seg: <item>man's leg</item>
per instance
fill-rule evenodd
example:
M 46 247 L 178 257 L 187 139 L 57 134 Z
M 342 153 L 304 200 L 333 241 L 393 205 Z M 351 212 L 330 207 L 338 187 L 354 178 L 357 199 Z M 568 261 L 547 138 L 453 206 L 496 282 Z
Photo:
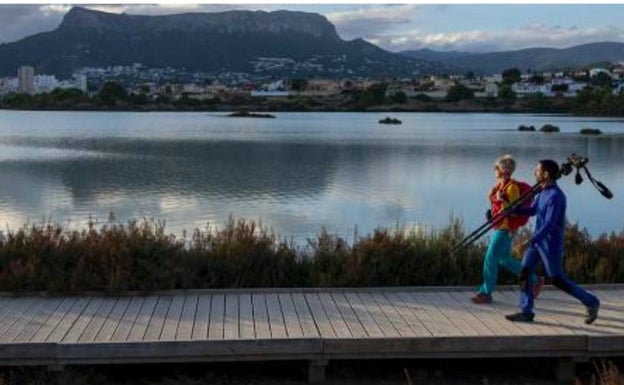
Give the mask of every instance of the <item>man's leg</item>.
M 529 245 L 524 254 L 521 265 L 522 267 L 520 277 L 521 275 L 521 290 L 520 307 L 523 314 L 533 317 L 534 315 L 533 311 L 534 303 L 533 285 L 535 284 L 535 270 L 537 265 L 541 259 L 538 250 L 533 245 Z
M 534 297 L 533 296 L 534 272 L 538 262 L 540 261 L 540 256 L 536 248 L 531 244 L 526 250 L 522 262 L 522 266 L 520 276 L 519 278 L 521 286 L 520 306 L 521 312 L 513 314 L 507 315 L 506 318 L 511 321 L 518 322 L 532 322 L 534 317 L 533 308 Z
M 600 302 L 598 298 L 592 294 L 584 290 L 568 277 L 563 267 L 563 252 L 559 253 L 552 253 L 544 254 L 543 259 L 547 273 L 552 279 L 553 285 L 577 299 L 587 307 L 587 313 L 585 322 L 590 324 L 597 318 Z
M 583 289 L 570 279 L 563 273 L 561 273 L 553 277 L 553 285 L 569 294 L 578 300 L 586 306 L 587 312 L 585 320 L 586 324 L 591 324 L 597 318 L 600 302 L 597 297 Z
M 513 256 L 511 248 L 511 239 L 510 242 L 510 246 L 499 258 L 501 266 L 508 271 L 517 276 L 521 275 L 522 267 L 522 263 L 517 259 Z M 538 278 L 534 271 L 532 275 L 532 282 L 534 282 L 533 288 L 533 292 L 534 298 L 538 296 L 544 284 L 544 278 L 542 277 Z

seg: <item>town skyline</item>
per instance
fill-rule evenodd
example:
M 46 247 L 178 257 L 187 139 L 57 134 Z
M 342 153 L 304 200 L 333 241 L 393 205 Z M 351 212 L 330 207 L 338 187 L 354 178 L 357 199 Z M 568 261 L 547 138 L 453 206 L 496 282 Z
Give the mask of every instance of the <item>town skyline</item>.
M 191 4 L 186 3 L 161 5 L 138 4 L 83 4 L 84 7 L 108 12 L 138 15 L 160 15 L 193 12 L 221 12 L 231 10 L 257 10 L 268 11 L 287 10 L 319 13 L 324 16 L 335 26 L 340 37 L 345 40 L 361 38 L 392 52 L 425 48 L 442 51 L 494 52 L 538 47 L 565 48 L 576 45 L 604 41 L 624 42 L 624 28 L 619 25 L 618 21 L 624 13 L 624 4 L 553 4 L 547 5 L 525 4 L 405 4 L 401 5 L 375 4 Z M 57 4 L 40 5 L 26 4 L 0 4 L 0 43 L 10 43 L 31 35 L 55 29 L 73 5 Z

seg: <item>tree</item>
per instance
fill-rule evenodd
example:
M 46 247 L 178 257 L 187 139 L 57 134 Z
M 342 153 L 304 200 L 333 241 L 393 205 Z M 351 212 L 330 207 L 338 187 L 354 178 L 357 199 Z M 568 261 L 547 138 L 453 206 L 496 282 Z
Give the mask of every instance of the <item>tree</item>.
M 503 84 L 499 87 L 498 94 L 499 98 L 506 101 L 514 101 L 516 98 L 516 94 L 513 90 L 510 84 Z
M 401 104 L 407 102 L 407 96 L 404 91 L 399 91 L 395 93 L 394 93 L 391 98 L 394 103 Z
M 611 76 L 604 72 L 599 72 L 599 73 L 595 75 L 590 78 L 590 83 L 595 86 L 604 88 L 611 89 L 612 85 L 612 80 Z
M 308 84 L 308 80 L 306 79 L 300 78 L 296 78 L 291 80 L 291 86 L 292 90 L 297 91 L 304 91 L 306 88 Z
M 534 74 L 529 80 L 530 83 L 537 84 L 539 85 L 544 84 L 545 80 L 543 76 L 536 74 Z
M 128 99 L 128 95 L 125 89 L 119 84 L 113 81 L 106 81 L 98 94 L 98 100 L 102 103 L 106 105 L 115 105 L 119 101 L 124 101 Z
M 510 68 L 503 71 L 502 76 L 504 85 L 505 84 L 513 84 L 519 82 L 521 78 L 521 73 L 519 69 L 514 67 L 515 68 Z
M 555 84 L 551 86 L 551 91 L 554 92 L 567 92 L 569 88 L 570 87 L 566 84 Z
M 381 83 L 377 83 L 362 91 L 355 92 L 353 96 L 356 102 L 357 108 L 365 108 L 370 106 L 382 104 L 385 100 L 385 95 L 387 87 L 387 84 Z
M 532 110 L 536 112 L 540 112 L 547 111 L 552 108 L 552 103 L 545 96 L 545 95 L 539 92 L 531 95 L 526 98 L 526 106 Z
M 462 100 L 466 100 L 474 98 L 474 92 L 467 87 L 460 84 L 455 84 L 449 88 L 447 93 L 446 100 L 452 102 Z

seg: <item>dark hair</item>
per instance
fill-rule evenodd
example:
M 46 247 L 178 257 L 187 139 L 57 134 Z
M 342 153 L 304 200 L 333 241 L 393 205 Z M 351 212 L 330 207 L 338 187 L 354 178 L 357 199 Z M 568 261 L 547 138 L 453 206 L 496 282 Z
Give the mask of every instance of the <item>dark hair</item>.
M 561 176 L 560 173 L 560 169 L 558 165 L 554 160 L 549 159 L 539 160 L 539 164 L 548 172 L 550 179 L 554 180 L 559 178 Z

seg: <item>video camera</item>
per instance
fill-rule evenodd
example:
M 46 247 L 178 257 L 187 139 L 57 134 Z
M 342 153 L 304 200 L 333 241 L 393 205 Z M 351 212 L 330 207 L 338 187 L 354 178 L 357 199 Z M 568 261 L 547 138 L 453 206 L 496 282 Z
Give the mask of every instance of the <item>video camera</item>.
M 561 164 L 560 169 L 561 175 L 565 176 L 569 175 L 575 167 L 578 170 L 584 167 L 588 163 L 589 159 L 586 157 L 580 156 L 574 153 L 567 157 L 567 162 Z
M 584 170 L 587 176 L 596 188 L 605 198 L 610 199 L 614 196 L 612 193 L 605 185 L 598 181 L 593 178 L 586 165 L 589 161 L 588 157 L 581 156 L 574 153 L 567 157 L 567 162 L 563 163 L 560 167 L 560 172 L 561 176 L 566 176 L 570 174 L 576 168 L 575 182 L 578 186 L 583 182 L 583 178 L 580 172 L 582 170 Z

